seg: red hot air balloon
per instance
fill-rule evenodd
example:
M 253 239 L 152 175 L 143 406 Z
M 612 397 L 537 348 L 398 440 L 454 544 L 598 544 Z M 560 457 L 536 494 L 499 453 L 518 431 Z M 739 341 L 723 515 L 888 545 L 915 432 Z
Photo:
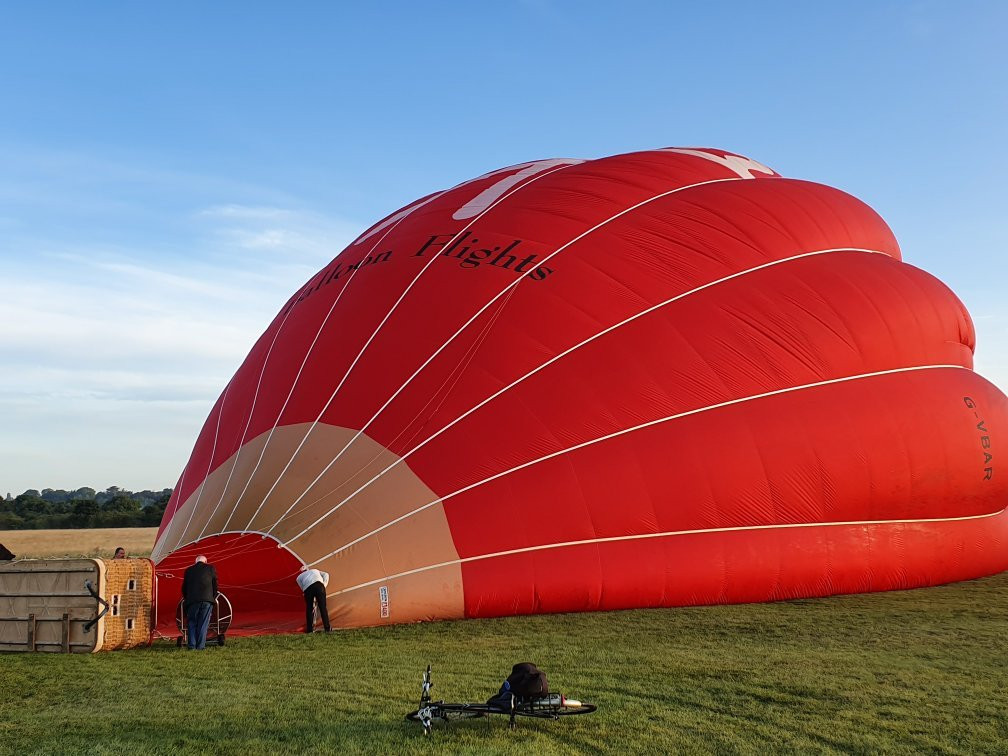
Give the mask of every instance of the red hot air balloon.
M 975 333 L 964 306 L 940 280 L 902 261 L 896 239 L 881 218 L 861 201 L 825 185 L 785 178 L 755 161 L 719 150 L 669 148 L 590 160 L 546 160 L 504 168 L 419 200 L 372 226 L 294 294 L 255 345 L 212 409 L 165 513 L 153 555 L 170 591 L 195 553 L 207 553 L 234 605 L 236 625 L 250 631 L 296 630 L 304 614 L 294 577 L 304 564 L 330 572 L 328 603 L 333 623 L 343 627 L 449 618 L 770 600 L 934 585 L 1008 569 L 1007 479 L 994 464 L 1008 416 L 1005 395 L 971 370 Z

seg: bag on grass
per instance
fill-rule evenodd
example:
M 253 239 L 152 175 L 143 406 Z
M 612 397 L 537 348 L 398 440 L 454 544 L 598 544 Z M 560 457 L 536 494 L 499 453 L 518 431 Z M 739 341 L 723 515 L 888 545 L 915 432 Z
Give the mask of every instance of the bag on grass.
M 546 675 L 533 664 L 528 662 L 514 664 L 511 673 L 502 685 L 498 693 L 488 701 L 488 705 L 510 708 L 510 700 L 512 695 L 519 701 L 527 701 L 547 695 L 549 691 Z

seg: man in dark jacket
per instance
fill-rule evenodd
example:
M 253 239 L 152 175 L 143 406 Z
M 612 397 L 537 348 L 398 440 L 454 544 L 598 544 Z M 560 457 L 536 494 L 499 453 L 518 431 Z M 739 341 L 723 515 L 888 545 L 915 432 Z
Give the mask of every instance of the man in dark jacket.
M 182 594 L 187 622 L 187 641 L 189 650 L 204 650 L 207 632 L 212 610 L 218 591 L 217 575 L 214 567 L 208 564 L 205 556 L 199 555 L 193 565 L 186 569 L 183 579 Z

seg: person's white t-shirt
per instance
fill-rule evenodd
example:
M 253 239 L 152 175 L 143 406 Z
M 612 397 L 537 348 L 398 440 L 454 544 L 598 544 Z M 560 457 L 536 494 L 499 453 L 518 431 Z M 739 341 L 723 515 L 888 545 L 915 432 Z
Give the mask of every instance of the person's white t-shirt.
M 325 572 L 314 569 L 309 569 L 299 573 L 296 579 L 299 587 L 303 592 L 305 590 L 316 582 L 320 582 L 327 587 L 329 580 L 329 574 Z

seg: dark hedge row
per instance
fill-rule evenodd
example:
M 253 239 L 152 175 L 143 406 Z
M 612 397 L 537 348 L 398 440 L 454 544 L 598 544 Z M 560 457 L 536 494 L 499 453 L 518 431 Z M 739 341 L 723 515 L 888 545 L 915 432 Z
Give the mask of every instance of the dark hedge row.
M 17 496 L 0 500 L 0 530 L 135 527 L 157 526 L 160 522 L 172 490 L 133 492 L 113 487 L 102 492 L 84 488 L 70 492 L 45 488 L 41 493 L 32 489 Z

